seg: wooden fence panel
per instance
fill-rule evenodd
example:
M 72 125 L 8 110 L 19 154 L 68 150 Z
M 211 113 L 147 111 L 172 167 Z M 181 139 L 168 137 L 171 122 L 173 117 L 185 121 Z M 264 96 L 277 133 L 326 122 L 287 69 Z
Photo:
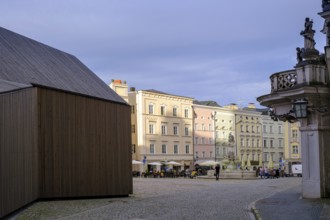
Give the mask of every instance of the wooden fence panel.
M 39 172 L 37 140 L 37 104 L 36 89 L 26 89 L 12 93 L 0 95 L 0 181 L 0 218 L 17 209 L 39 198 Z
M 40 122 L 41 122 L 40 133 L 45 135 L 45 138 L 41 141 L 40 146 L 43 150 L 44 165 L 43 180 L 43 198 L 80 197 L 111 196 L 120 196 L 127 195 L 132 192 L 131 161 L 131 151 L 130 108 L 129 106 L 92 98 L 67 94 L 61 92 L 42 89 L 39 96 L 41 117 Z

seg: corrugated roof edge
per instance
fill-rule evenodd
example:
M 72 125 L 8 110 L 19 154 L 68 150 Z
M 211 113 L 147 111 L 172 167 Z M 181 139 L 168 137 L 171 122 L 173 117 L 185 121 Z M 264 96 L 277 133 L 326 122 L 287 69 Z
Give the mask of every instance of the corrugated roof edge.
M 81 93 L 74 92 L 65 90 L 62 90 L 60 89 L 47 86 L 35 84 L 33 84 L 34 87 L 38 87 L 48 89 L 57 91 L 61 92 L 68 93 L 81 96 L 91 98 L 105 101 L 119 104 L 124 105 L 130 106 L 123 98 L 123 102 L 119 102 L 112 100 L 107 99 L 93 96 Z

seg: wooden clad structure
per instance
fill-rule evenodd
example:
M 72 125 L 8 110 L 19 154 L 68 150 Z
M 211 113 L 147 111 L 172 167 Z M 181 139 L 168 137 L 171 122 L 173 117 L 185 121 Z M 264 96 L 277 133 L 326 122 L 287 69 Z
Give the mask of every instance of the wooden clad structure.
M 132 192 L 131 159 L 130 106 L 75 57 L 63 52 L 7 30 L 0 27 L 0 218 L 5 216 L 25 205 L 42 198 L 62 198 L 108 196 L 126 196 Z

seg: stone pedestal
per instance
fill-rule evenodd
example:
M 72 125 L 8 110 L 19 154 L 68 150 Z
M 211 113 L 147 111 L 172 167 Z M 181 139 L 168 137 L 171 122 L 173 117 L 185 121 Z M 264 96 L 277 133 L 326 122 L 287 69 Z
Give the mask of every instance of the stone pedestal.
M 302 180 L 303 187 L 302 196 L 305 198 L 330 198 L 330 133 L 329 114 L 323 114 L 323 116 L 315 110 L 311 116 L 307 119 L 304 119 L 301 124 L 302 152 L 302 156 L 303 182 Z

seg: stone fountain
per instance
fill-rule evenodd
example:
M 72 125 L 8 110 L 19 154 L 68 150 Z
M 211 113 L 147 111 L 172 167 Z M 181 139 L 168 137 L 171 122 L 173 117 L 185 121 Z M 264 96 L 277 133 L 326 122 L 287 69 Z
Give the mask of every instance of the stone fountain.
M 238 160 L 236 158 L 233 152 L 229 152 L 228 154 L 228 158 L 224 160 L 223 159 L 223 163 L 226 168 L 220 172 L 220 178 L 223 179 L 255 179 L 256 177 L 255 171 L 247 170 L 243 169 L 239 169 L 239 166 L 238 166 L 241 162 Z

